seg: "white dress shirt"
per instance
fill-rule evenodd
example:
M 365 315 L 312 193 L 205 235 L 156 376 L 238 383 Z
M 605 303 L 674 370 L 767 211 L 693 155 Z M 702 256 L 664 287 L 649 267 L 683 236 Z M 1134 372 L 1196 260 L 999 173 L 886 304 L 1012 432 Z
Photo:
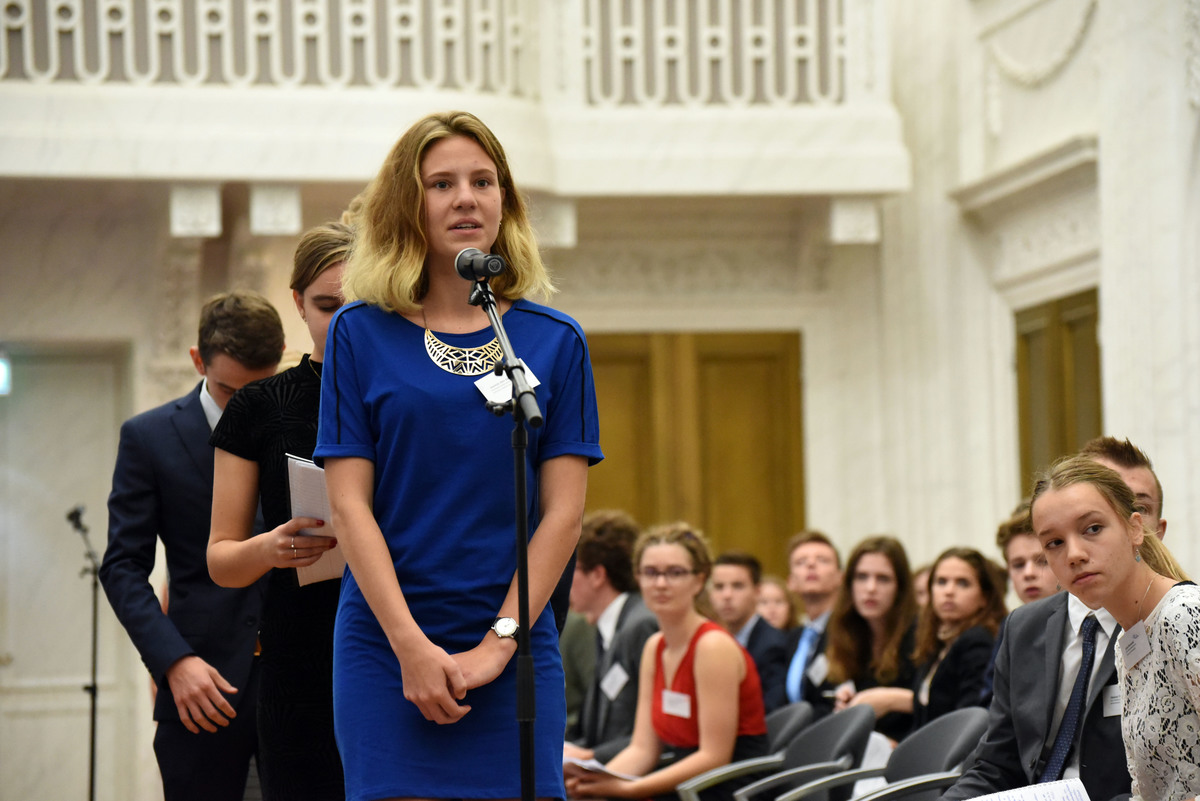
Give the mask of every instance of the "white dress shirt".
M 1087 615 L 1094 615 L 1097 620 L 1095 651 L 1088 688 L 1091 696 L 1102 661 L 1110 640 L 1120 628 L 1114 617 L 1104 609 L 1092 610 L 1074 595 L 1068 595 L 1068 628 L 1064 633 L 1064 648 L 1060 670 L 1060 678 L 1048 743 L 1053 743 L 1065 712 L 1082 660 L 1082 625 Z M 1064 769 L 1063 779 L 1079 777 L 1079 758 L 1078 749 L 1074 749 Z

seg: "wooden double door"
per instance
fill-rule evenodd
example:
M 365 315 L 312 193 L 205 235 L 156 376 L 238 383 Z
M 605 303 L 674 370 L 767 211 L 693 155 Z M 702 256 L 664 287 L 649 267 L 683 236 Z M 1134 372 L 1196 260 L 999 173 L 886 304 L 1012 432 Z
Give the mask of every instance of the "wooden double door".
M 643 526 L 683 519 L 705 531 L 715 551 L 740 548 L 758 556 L 770 573 L 783 571 L 783 547 L 789 537 L 803 527 L 805 517 L 801 411 L 802 395 L 800 334 L 794 332 L 601 334 L 588 335 L 600 412 L 601 444 L 607 459 L 589 472 L 588 509 L 620 508 L 632 514 Z

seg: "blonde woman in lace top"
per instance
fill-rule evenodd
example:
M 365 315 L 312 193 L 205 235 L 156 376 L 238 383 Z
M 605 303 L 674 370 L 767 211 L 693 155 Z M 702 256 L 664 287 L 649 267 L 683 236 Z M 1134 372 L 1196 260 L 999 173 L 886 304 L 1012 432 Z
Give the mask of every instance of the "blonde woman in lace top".
M 1122 625 L 1118 661 L 1122 684 L 1122 730 L 1134 797 L 1152 801 L 1183 801 L 1200 795 L 1200 589 L 1190 582 L 1162 543 L 1145 528 L 1132 491 L 1115 472 L 1084 457 L 1071 457 L 1057 462 L 1035 487 L 1031 512 L 1034 529 L 1061 584 L 1092 608 L 1105 607 Z

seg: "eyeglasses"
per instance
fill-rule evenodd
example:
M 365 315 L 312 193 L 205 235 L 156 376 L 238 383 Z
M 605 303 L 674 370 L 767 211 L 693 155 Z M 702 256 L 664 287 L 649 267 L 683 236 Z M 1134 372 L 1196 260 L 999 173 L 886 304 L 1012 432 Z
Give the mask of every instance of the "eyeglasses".
M 661 577 L 666 578 L 669 583 L 677 583 L 689 576 L 694 575 L 697 571 L 677 566 L 673 566 L 662 570 L 653 567 L 641 568 L 638 572 L 638 576 L 644 581 L 651 584 Z

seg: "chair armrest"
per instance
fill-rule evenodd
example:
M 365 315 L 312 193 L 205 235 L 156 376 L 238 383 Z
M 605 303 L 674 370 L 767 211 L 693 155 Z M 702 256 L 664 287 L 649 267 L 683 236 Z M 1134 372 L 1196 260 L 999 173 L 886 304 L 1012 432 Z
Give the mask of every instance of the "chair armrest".
M 815 763 L 779 772 L 749 784 L 734 792 L 735 801 L 748 801 L 759 794 L 780 787 L 794 786 L 833 773 L 846 769 L 851 763 L 851 758 L 848 756 L 836 761 Z
M 743 760 L 709 770 L 677 785 L 676 790 L 682 801 L 699 801 L 699 792 L 713 786 L 735 778 L 758 772 L 770 771 L 783 764 L 783 755 L 777 754 Z
M 877 790 L 859 797 L 856 801 L 893 801 L 893 799 L 904 797 L 912 793 L 930 790 L 947 788 L 953 785 L 961 775 L 961 771 L 948 771 L 939 773 L 924 774 L 890 784 Z
M 775 801 L 797 801 L 815 792 L 827 790 L 848 784 L 852 784 L 858 780 L 882 776 L 886 770 L 882 767 L 844 771 L 818 778 L 792 790 L 777 796 Z

